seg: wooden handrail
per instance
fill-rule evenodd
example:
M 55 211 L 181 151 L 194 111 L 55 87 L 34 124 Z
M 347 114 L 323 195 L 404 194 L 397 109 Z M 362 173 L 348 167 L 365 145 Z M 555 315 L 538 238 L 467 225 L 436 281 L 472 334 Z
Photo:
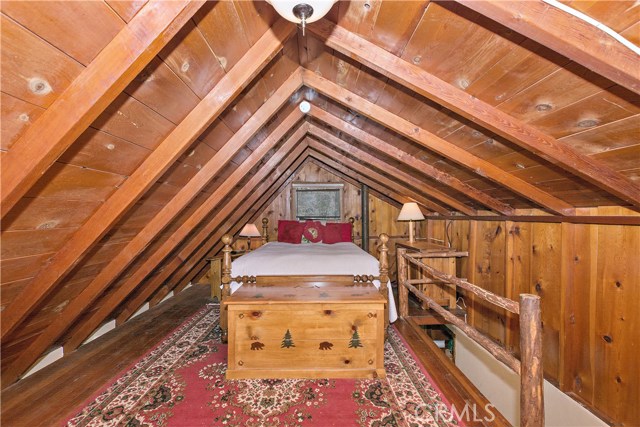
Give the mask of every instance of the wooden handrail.
M 512 300 L 495 294 L 466 281 L 439 271 L 432 267 L 427 265 L 421 261 L 413 258 L 408 254 L 404 254 L 404 257 L 412 264 L 427 271 L 430 275 L 443 281 L 444 282 L 453 284 L 462 288 L 493 304 L 505 309 L 515 314 L 519 314 L 520 309 L 518 303 Z
M 542 363 L 542 327 L 539 295 L 521 294 L 519 304 L 512 300 L 485 290 L 465 280 L 443 273 L 413 257 L 400 247 L 397 252 L 399 308 L 401 317 L 408 317 L 408 292 L 412 293 L 448 322 L 456 326 L 495 357 L 521 377 L 520 414 L 520 426 L 525 427 L 544 427 L 543 369 Z M 409 271 L 411 264 L 426 271 L 429 275 L 438 280 L 459 286 L 485 301 L 505 309 L 520 316 L 520 346 L 521 360 L 516 359 L 513 355 L 486 336 L 442 307 L 435 301 L 416 288 L 413 284 L 427 284 L 438 281 L 426 279 L 413 280 L 409 279 Z

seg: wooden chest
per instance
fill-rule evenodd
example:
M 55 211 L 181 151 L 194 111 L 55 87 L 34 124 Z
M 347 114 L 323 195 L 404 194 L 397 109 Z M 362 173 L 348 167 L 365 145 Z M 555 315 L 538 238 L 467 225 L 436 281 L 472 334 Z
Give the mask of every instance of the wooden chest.
M 281 286 L 273 285 L 244 285 L 227 299 L 229 326 L 228 364 L 227 379 L 247 378 L 372 378 L 385 376 L 383 355 L 384 339 L 384 299 L 373 285 L 309 286 L 305 284 L 298 286 L 290 284 Z

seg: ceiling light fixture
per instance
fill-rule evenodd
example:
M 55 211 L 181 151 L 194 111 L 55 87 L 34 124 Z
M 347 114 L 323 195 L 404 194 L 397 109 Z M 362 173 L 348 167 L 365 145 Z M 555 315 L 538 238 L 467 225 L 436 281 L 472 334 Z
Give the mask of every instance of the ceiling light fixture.
M 326 15 L 337 0 L 303 0 L 302 2 L 298 0 L 267 0 L 274 8 L 276 12 L 289 21 L 301 25 L 302 29 L 302 35 L 305 36 L 305 32 L 306 24 L 314 22 Z
M 302 113 L 306 114 L 310 111 L 311 107 L 310 103 L 306 101 L 302 101 L 299 105 L 299 108 Z

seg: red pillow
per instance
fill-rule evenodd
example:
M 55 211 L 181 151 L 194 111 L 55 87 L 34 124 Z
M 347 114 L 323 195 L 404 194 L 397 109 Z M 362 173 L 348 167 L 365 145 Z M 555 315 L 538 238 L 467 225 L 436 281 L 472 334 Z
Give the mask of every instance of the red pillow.
M 304 224 L 297 221 L 283 220 L 278 220 L 278 242 L 293 243 L 297 244 L 301 243 L 302 235 L 304 228 Z
M 323 237 L 323 229 L 324 227 L 320 221 L 313 221 L 307 220 L 304 224 L 301 240 L 302 243 L 317 243 L 322 241 Z
M 335 243 L 344 242 L 351 242 L 352 223 L 328 223 L 324 226 L 323 235 L 323 243 L 331 244 Z

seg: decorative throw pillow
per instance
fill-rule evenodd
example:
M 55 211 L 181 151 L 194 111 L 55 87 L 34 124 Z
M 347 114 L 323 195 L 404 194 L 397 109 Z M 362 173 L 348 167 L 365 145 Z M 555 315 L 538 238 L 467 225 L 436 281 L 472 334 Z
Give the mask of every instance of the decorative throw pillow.
M 320 221 L 311 221 L 309 220 L 304 223 L 304 226 L 302 234 L 301 243 L 317 243 L 322 241 L 323 235 L 323 226 Z
M 297 221 L 283 220 L 278 220 L 278 242 L 293 243 L 297 244 L 301 243 L 302 235 L 304 227 L 304 224 Z
M 323 243 L 331 244 L 335 243 L 344 242 L 351 242 L 351 237 L 352 223 L 328 223 L 324 226 L 323 235 Z

